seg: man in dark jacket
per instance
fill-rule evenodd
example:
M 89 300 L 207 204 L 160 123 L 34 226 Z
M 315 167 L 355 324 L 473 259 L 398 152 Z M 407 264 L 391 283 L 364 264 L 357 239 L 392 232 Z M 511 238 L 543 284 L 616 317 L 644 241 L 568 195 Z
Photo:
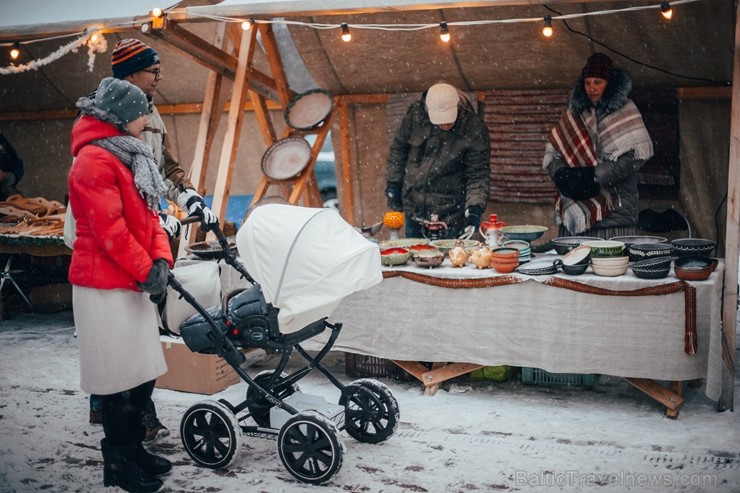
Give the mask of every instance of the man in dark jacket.
M 433 214 L 447 226 L 446 238 L 457 238 L 462 234 L 469 238 L 475 233 L 488 200 L 490 181 L 490 143 L 488 130 L 484 122 L 475 112 L 467 96 L 449 84 L 441 83 L 434 85 L 422 95 L 421 99 L 410 106 L 392 142 L 386 168 L 388 209 L 405 212 L 406 237 L 424 237 L 423 222 L 431 220 Z

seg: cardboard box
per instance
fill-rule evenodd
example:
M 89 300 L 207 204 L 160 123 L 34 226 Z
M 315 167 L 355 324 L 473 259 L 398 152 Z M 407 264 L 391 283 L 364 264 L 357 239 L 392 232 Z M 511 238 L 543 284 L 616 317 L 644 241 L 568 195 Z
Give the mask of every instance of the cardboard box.
M 181 339 L 167 336 L 160 336 L 161 343 L 168 369 L 167 373 L 159 377 L 156 381 L 156 387 L 160 388 L 200 394 L 211 395 L 221 391 L 230 386 L 239 382 L 240 378 L 230 365 L 218 355 L 210 355 L 191 352 Z

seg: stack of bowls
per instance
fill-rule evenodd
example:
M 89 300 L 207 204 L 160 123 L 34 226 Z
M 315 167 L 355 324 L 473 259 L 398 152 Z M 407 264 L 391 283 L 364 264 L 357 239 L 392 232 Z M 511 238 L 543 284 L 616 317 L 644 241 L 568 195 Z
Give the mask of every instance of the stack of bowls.
M 502 247 L 493 250 L 491 257 L 491 265 L 493 269 L 500 273 L 512 273 L 519 265 L 519 250 L 515 248 Z
M 597 241 L 601 239 L 597 237 L 577 236 L 571 236 L 569 237 L 558 237 L 553 239 L 552 242 L 554 248 L 557 254 L 561 255 L 565 255 L 569 251 L 575 248 L 581 244 L 586 241 Z
M 508 248 L 514 248 L 519 251 L 518 260 L 520 264 L 528 262 L 531 258 L 531 247 L 529 242 L 524 240 L 511 240 L 503 242 L 502 246 Z
M 625 245 L 623 242 L 608 240 L 601 240 L 597 241 L 587 241 L 582 244 L 591 248 L 591 266 L 594 273 L 601 276 L 607 276 L 611 277 L 623 275 L 626 272 L 629 265 L 629 257 L 624 255 Z
M 559 266 L 565 274 L 572 275 L 579 275 L 584 273 L 587 269 L 589 265 L 591 250 L 589 246 L 585 245 L 581 245 L 565 254 L 560 262 Z
M 637 261 L 632 264 L 632 270 L 636 277 L 647 279 L 658 279 L 665 278 L 669 273 L 671 265 L 671 256 L 659 256 Z

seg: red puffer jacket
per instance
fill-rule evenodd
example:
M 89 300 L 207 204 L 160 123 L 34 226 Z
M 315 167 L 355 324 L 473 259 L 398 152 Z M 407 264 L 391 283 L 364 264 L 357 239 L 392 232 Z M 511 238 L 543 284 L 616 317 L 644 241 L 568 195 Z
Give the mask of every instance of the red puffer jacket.
M 107 137 L 127 135 L 113 126 L 89 116 L 83 116 L 72 128 L 72 153 L 75 159 L 68 177 L 69 199 L 76 222 L 76 239 L 69 272 L 69 281 L 75 285 L 103 289 L 121 288 L 139 291 L 136 283 L 145 281 L 155 259 L 166 259 L 172 268 L 173 262 L 167 235 L 161 227 L 156 213 L 150 210 L 136 188 L 132 171 L 111 153 L 95 145 L 88 145 L 91 141 Z

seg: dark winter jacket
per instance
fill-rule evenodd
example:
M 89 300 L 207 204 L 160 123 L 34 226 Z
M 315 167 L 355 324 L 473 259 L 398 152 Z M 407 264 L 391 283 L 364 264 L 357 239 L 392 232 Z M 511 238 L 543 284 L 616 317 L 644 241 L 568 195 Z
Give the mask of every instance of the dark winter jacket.
M 481 212 L 485 209 L 489 195 L 490 177 L 490 143 L 488 130 L 484 122 L 467 103 L 459 105 L 457 121 L 452 129 L 445 131 L 431 123 L 426 110 L 425 93 L 420 100 L 410 106 L 393 140 L 387 162 L 386 179 L 387 183 L 402 183 L 403 211 L 408 218 L 428 219 L 434 213 L 454 231 L 461 231 L 465 223 L 465 210 L 472 207 L 479 207 Z
M 603 155 L 598 142 L 594 142 L 599 163 L 594 169 L 596 179 L 601 187 L 609 192 L 614 207 L 605 218 L 594 225 L 595 229 L 622 227 L 632 227 L 636 226 L 639 210 L 638 180 L 637 172 L 647 159 L 638 158 L 634 152 L 630 151 L 616 157 Z M 624 70 L 616 69 L 614 76 L 609 82 L 602 96 L 596 105 L 597 122 L 602 120 L 607 115 L 616 111 L 629 102 L 628 96 L 632 88 L 632 82 L 629 76 Z M 580 77 L 574 86 L 567 108 L 575 114 L 582 115 L 593 107 L 584 87 L 584 79 Z M 563 158 L 557 153 L 547 167 L 550 177 L 554 178 L 558 170 L 567 166 Z

